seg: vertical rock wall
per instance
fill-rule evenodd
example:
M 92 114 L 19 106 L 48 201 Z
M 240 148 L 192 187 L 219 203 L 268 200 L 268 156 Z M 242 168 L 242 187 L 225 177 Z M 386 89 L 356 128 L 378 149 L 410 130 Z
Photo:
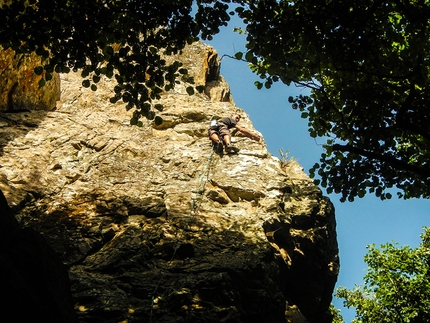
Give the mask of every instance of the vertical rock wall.
M 77 313 L 81 322 L 332 322 L 327 312 L 338 271 L 338 256 L 333 205 L 321 193 L 294 160 L 284 163 L 269 154 L 263 140 L 260 144 L 235 133 L 234 139 L 238 154 L 226 155 L 213 152 L 206 133 L 210 119 L 239 112 L 243 117 L 241 125 L 256 132 L 247 114 L 234 105 L 227 85 L 219 75 L 219 62 L 213 49 L 199 42 L 190 46 L 180 58 L 200 83 L 211 84 L 206 94 L 187 95 L 183 83 L 162 97 L 164 123 L 157 127 L 146 120 L 142 128 L 128 125 L 130 117 L 122 104 L 109 104 L 113 83 L 106 79 L 95 93 L 80 87 L 79 75 L 62 75 L 61 100 L 56 111 L 34 111 L 0 115 L 0 186 L 21 224 L 39 231 L 68 268 Z

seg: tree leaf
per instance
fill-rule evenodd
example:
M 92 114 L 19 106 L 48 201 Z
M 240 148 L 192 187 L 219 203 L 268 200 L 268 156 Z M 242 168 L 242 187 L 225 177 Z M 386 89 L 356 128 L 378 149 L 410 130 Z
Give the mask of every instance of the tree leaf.
M 44 70 L 43 66 L 38 66 L 34 68 L 34 73 L 37 75 L 42 75 L 44 71 Z
M 160 116 L 156 116 L 154 120 L 155 124 L 158 126 L 162 124 L 163 120 Z
M 161 110 L 162 112 L 164 108 L 162 104 L 155 104 L 154 107 L 155 109 L 161 112 Z
M 130 119 L 130 124 L 133 125 L 137 125 L 138 123 L 138 119 L 135 117 L 134 117 Z
M 195 93 L 194 88 L 195 87 L 190 86 L 186 88 L 186 92 L 189 93 L 187 94 L 191 96 L 192 95 Z

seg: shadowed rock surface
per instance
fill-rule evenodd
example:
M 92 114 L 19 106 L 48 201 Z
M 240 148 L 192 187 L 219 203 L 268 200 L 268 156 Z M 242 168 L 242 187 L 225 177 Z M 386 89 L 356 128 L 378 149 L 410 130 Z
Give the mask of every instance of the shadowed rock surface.
M 3 317 L 15 322 L 40 322 L 53 323 L 60 322 L 71 323 L 78 322 L 73 306 L 73 302 L 67 270 L 53 250 L 37 232 L 30 228 L 21 229 L 6 201 L 4 196 L 0 191 L 0 300 L 0 309 Z
M 295 161 L 282 162 L 268 152 L 264 142 L 256 142 L 235 133 L 234 139 L 238 154 L 220 155 L 213 152 L 207 136 L 207 127 L 212 117 L 220 118 L 235 113 L 242 114 L 241 126 L 256 132 L 245 112 L 235 106 L 227 84 L 219 74 L 219 61 L 213 48 L 197 43 L 188 47 L 180 58 L 198 83 L 208 85 L 205 93 L 187 96 L 185 84 L 179 84 L 175 90 L 164 94 L 160 102 L 165 106 L 161 114 L 165 122 L 159 126 L 145 120 L 143 127 L 129 126 L 130 115 L 123 104 L 110 104 L 114 81 L 102 80 L 96 93 L 81 87 L 80 76 L 73 74 L 61 75 L 61 99 L 55 111 L 34 111 L 0 114 L 0 187 L 22 226 L 39 231 L 69 270 L 75 309 L 81 322 L 332 322 L 328 310 L 338 272 L 338 254 L 333 207 Z

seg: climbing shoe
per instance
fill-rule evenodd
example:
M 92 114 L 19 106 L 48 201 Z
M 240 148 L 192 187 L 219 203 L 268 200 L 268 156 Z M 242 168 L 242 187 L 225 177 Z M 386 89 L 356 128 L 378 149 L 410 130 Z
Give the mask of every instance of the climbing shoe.
M 227 146 L 226 147 L 226 153 L 230 154 L 233 153 L 237 153 L 238 151 L 238 149 L 232 145 L 231 144 Z
M 223 143 L 224 142 L 220 141 L 216 144 L 215 145 L 216 152 L 219 154 L 222 154 L 223 152 Z

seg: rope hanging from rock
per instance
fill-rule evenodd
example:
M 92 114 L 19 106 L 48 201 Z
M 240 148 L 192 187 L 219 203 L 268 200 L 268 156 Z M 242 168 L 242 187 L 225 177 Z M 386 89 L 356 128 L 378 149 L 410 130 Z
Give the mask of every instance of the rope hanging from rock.
M 183 227 L 183 231 L 186 228 L 191 218 L 191 216 L 196 207 L 197 202 L 206 174 L 208 174 L 210 162 L 216 145 L 212 144 L 211 150 L 209 155 L 198 186 L 195 196 L 192 201 L 191 208 Z M 152 322 L 152 317 L 155 298 L 155 293 L 156 293 L 165 274 L 164 270 L 152 294 L 151 301 L 150 322 Z M 171 263 L 177 252 L 180 239 L 177 239 L 175 244 L 174 251 L 167 265 L 167 269 Z

